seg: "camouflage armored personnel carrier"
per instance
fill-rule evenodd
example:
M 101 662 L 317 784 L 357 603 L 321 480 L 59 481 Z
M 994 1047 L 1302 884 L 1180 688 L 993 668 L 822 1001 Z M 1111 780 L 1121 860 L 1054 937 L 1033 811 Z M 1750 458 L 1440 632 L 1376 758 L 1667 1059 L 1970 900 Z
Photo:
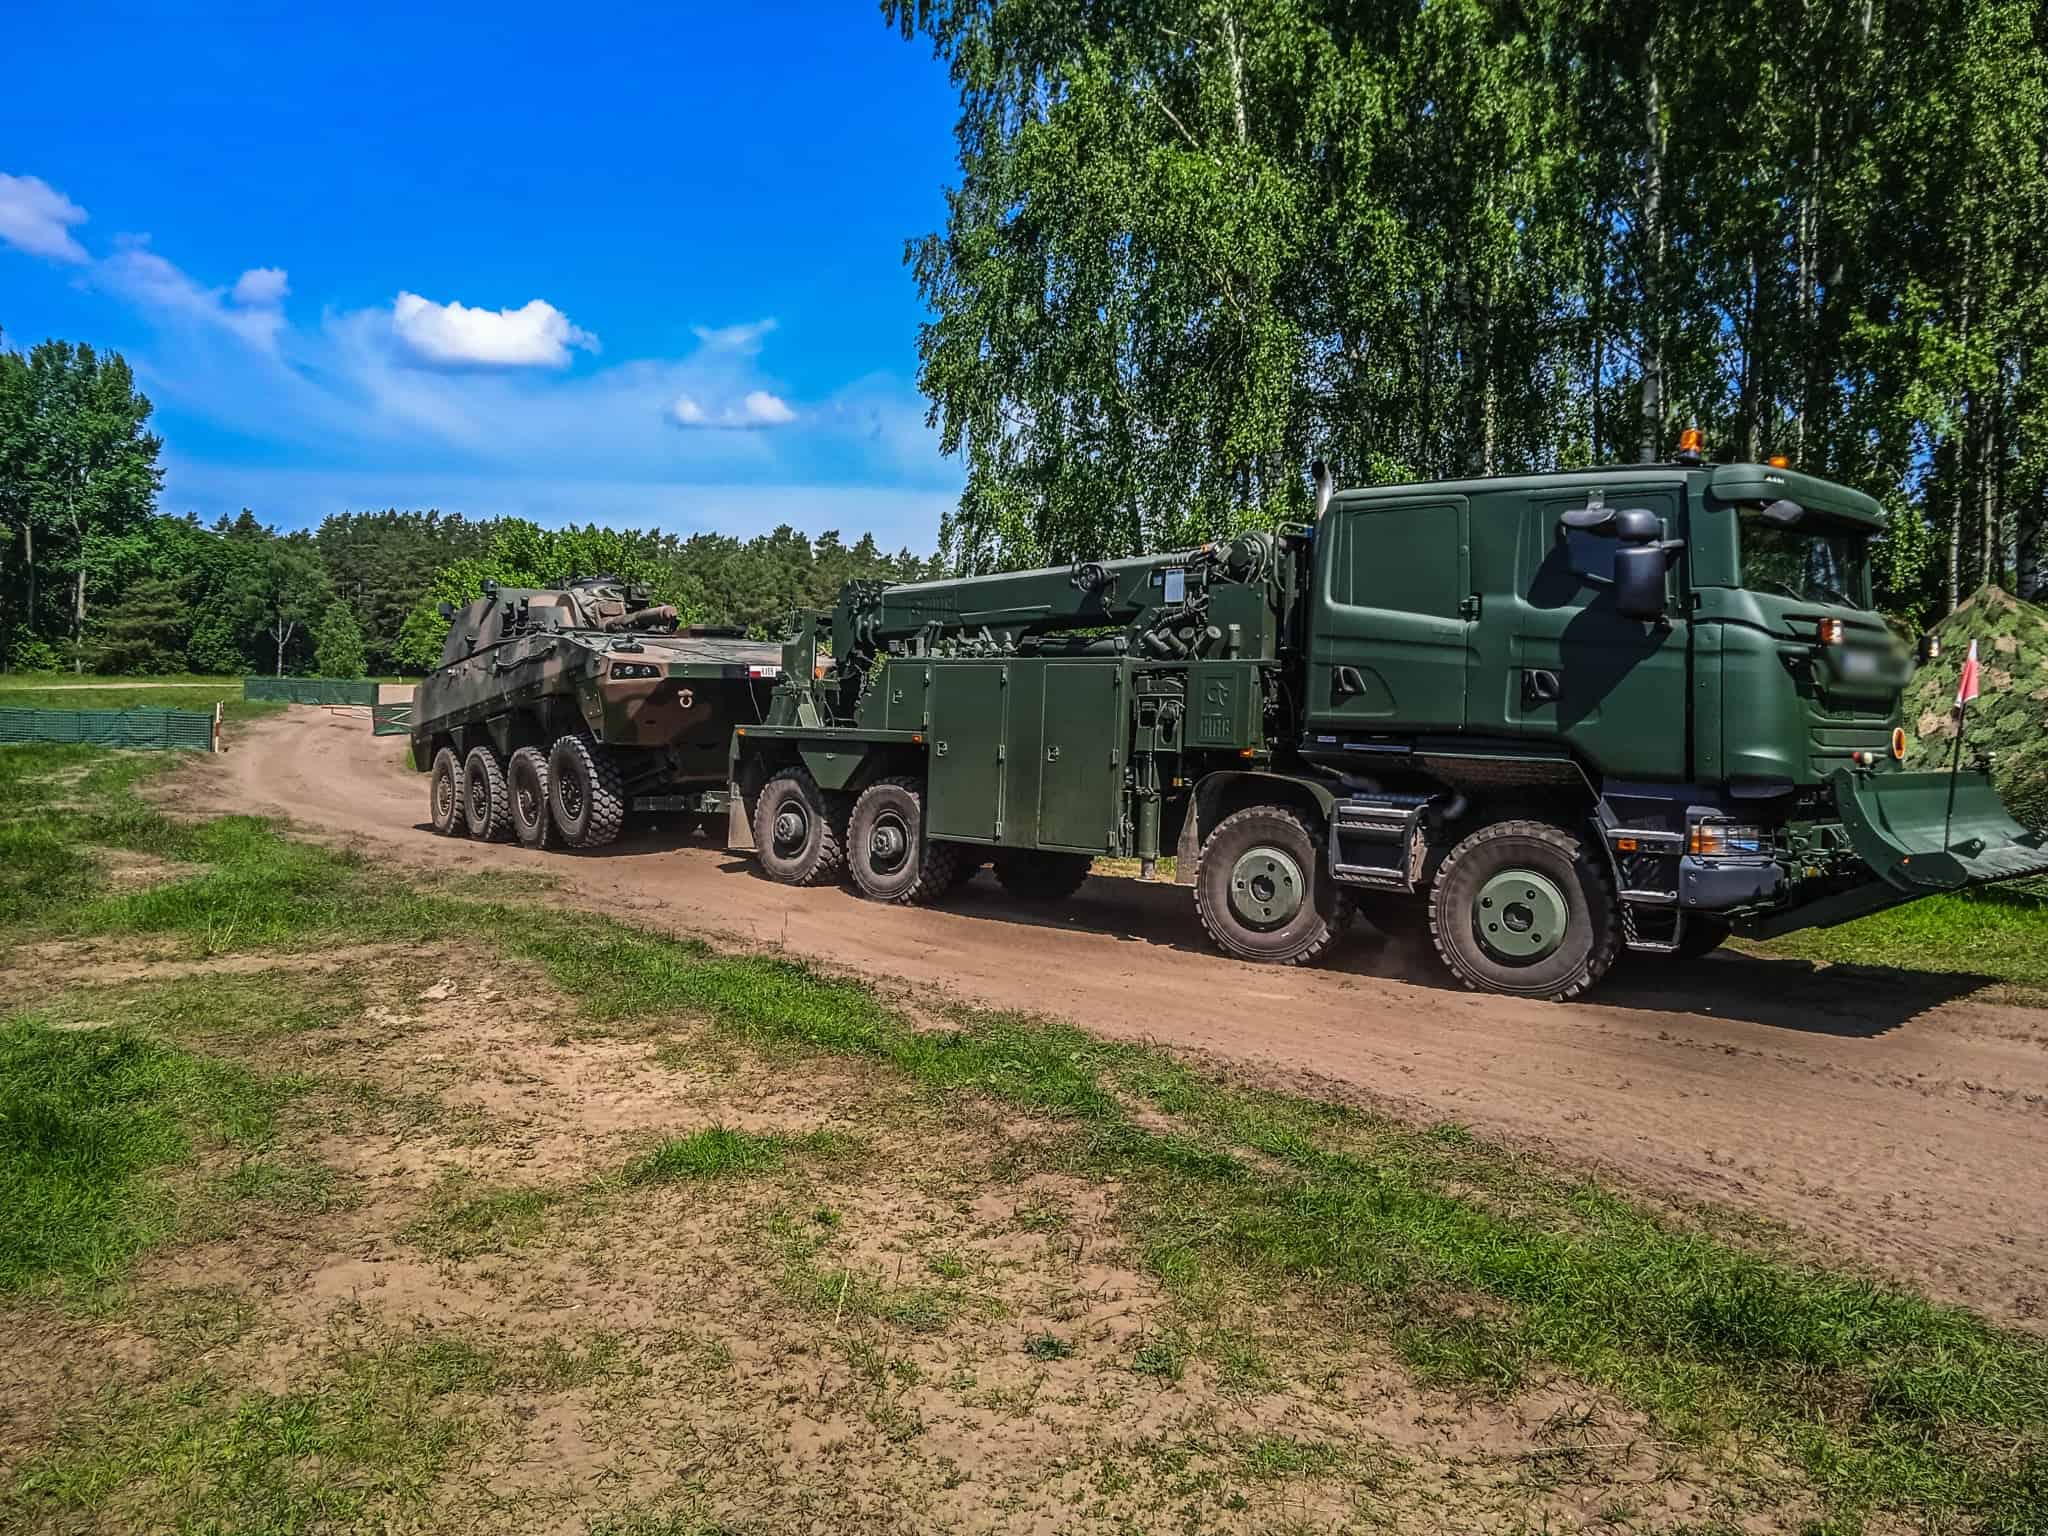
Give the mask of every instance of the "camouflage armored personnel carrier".
M 735 726 L 759 721 L 780 670 L 781 645 L 747 641 L 740 630 L 682 627 L 674 608 L 650 603 L 646 590 L 611 577 L 592 577 L 553 590 L 486 586 L 482 596 L 460 608 L 443 604 L 450 626 L 440 664 L 416 689 L 412 731 L 413 763 L 430 776 L 431 821 L 438 833 L 492 840 L 515 836 L 528 847 L 605 845 L 617 837 L 630 811 L 720 814 L 726 809 L 728 753 Z

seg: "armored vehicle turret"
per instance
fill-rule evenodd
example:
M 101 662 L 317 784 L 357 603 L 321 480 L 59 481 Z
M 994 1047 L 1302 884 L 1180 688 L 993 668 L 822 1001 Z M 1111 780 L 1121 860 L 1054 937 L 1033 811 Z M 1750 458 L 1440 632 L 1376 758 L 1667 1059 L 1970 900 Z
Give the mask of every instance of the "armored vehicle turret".
M 673 607 L 651 603 L 644 588 L 601 575 L 556 588 L 508 588 L 487 583 L 481 596 L 461 607 L 442 605 L 450 626 L 440 664 L 417 688 L 412 731 L 414 765 L 429 774 L 431 816 L 436 831 L 490 840 L 515 836 L 528 847 L 604 845 L 616 838 L 631 811 L 719 814 L 725 810 L 728 749 L 735 726 L 758 721 L 780 672 L 781 646 L 747 640 L 740 630 L 682 626 Z

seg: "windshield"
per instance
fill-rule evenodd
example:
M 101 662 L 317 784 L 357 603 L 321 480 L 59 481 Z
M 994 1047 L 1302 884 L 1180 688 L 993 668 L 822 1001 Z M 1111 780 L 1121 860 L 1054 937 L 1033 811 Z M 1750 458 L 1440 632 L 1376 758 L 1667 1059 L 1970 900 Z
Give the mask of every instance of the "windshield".
M 1869 569 L 1866 533 L 1828 525 L 1785 527 L 1764 521 L 1759 511 L 1744 510 L 1740 515 L 1742 585 L 1749 590 L 1772 592 L 1802 601 L 1858 607 L 1867 606 Z

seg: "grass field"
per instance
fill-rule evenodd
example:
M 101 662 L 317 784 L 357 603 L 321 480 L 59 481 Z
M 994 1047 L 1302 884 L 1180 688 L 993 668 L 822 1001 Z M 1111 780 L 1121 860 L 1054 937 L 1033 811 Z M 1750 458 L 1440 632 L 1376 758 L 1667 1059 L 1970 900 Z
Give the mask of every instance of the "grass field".
M 1542 1529 L 2048 1532 L 2048 1346 L 1852 1272 L 1807 1262 L 1795 1238 L 1706 1209 L 1676 1212 L 1446 1125 L 1421 1126 L 1240 1086 L 1151 1049 L 1104 1042 L 1056 1022 L 927 1001 L 917 1020 L 874 989 L 802 966 L 399 877 L 246 818 L 174 822 L 135 796 L 158 759 L 70 747 L 0 751 L 0 1046 L 0 1349 L 19 1377 L 0 1405 L 0 1522 L 14 1529 L 760 1531 L 796 1529 Z M 2030 982 L 2048 918 L 2023 902 L 2000 912 L 1967 968 Z M 1835 935 L 1846 950 L 1912 943 L 1948 958 L 1956 917 Z

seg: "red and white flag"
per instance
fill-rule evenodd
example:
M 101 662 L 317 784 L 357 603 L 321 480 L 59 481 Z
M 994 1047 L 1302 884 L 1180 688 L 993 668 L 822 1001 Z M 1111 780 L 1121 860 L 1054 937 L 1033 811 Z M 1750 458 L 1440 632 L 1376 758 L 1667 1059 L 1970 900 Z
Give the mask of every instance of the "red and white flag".
M 1977 641 L 1973 639 L 1961 671 L 1955 706 L 1959 710 L 1979 696 L 1980 682 L 1980 670 Z

